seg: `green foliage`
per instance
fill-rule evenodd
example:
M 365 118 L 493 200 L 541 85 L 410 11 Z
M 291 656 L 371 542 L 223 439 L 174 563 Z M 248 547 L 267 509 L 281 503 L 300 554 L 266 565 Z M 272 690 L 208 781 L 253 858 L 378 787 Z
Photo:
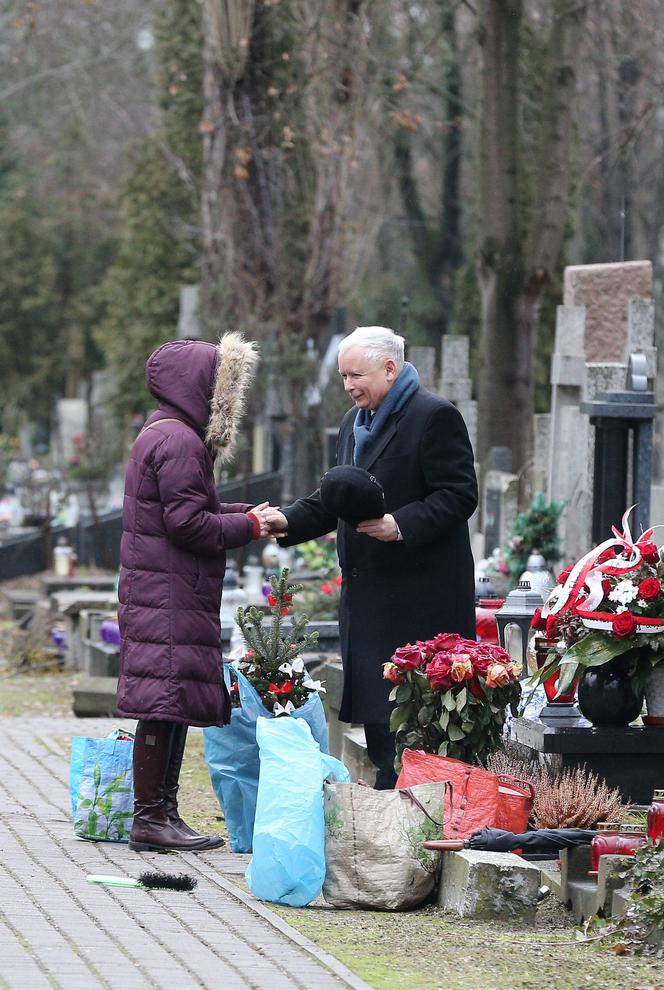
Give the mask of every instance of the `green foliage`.
M 637 954 L 648 953 L 660 958 L 664 957 L 664 841 L 660 838 L 654 842 L 650 841 L 636 850 L 627 867 L 621 875 L 632 891 L 626 912 L 618 921 L 608 921 L 597 916 L 591 917 L 577 932 L 578 941 L 592 940 L 598 937 L 611 938 L 611 948 L 620 943 L 622 952 L 631 951 Z
M 29 408 L 34 416 L 48 417 L 50 411 L 51 390 L 62 386 L 63 370 L 61 350 L 59 346 L 61 326 L 58 304 L 57 269 L 47 225 L 16 176 L 14 183 L 0 195 L 0 226 L 2 230 L 0 241 L 0 408 L 2 412 L 14 406 Z
M 558 524 L 563 505 L 556 502 L 547 503 L 545 496 L 539 492 L 533 500 L 529 509 L 517 515 L 511 542 L 507 555 L 507 562 L 512 580 L 516 583 L 521 573 L 525 570 L 528 557 L 534 552 L 541 553 L 550 568 L 561 556 L 559 545 Z
M 332 576 L 338 573 L 336 534 L 329 534 L 324 537 L 304 542 L 298 546 L 298 553 L 303 559 L 306 568 L 312 571 L 322 571 L 327 576 Z

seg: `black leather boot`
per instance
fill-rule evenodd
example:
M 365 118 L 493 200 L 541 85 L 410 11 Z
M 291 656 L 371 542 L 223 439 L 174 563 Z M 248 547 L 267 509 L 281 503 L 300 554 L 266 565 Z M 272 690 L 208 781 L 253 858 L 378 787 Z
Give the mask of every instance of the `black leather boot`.
M 129 840 L 129 848 L 135 851 L 166 850 L 199 851 L 209 848 L 204 837 L 188 836 L 172 825 L 168 816 L 165 795 L 165 784 L 172 748 L 174 723 L 165 721 L 141 720 L 137 725 L 134 743 L 133 765 L 134 769 L 134 818 Z
M 171 825 L 186 836 L 205 840 L 205 845 L 200 848 L 210 849 L 219 848 L 225 844 L 225 840 L 220 837 L 210 837 L 201 835 L 187 825 L 179 814 L 177 799 L 179 787 L 179 777 L 186 744 L 188 725 L 174 723 L 170 758 L 166 773 L 164 795 L 167 814 Z

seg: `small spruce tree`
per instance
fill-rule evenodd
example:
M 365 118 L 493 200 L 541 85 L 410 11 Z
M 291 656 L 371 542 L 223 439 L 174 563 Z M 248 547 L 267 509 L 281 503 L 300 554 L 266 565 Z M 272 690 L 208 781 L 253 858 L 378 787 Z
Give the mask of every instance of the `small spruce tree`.
M 238 665 L 260 695 L 265 706 L 272 711 L 276 702 L 285 707 L 289 700 L 294 708 L 299 708 L 307 701 L 313 688 L 305 684 L 305 669 L 300 655 L 305 651 L 313 648 L 318 638 L 318 632 L 305 633 L 309 618 L 303 613 L 293 616 L 292 624 L 284 629 L 283 618 L 289 611 L 294 595 L 303 590 L 303 585 L 288 585 L 288 568 L 284 568 L 279 576 L 271 576 L 270 581 L 273 593 L 267 598 L 271 608 L 272 622 L 269 627 L 263 625 L 264 613 L 254 606 L 237 609 L 236 619 L 248 648 L 243 662 Z M 235 704 L 236 693 L 232 697 Z

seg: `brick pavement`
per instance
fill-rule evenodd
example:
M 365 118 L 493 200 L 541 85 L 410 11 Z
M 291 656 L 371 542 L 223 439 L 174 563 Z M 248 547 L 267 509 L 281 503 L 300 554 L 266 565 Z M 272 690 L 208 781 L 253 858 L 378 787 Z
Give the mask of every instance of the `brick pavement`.
M 135 854 L 123 844 L 95 843 L 75 838 L 71 825 L 68 776 L 69 754 L 65 739 L 75 734 L 103 736 L 117 723 L 105 719 L 0 718 L 0 968 L 0 990 L 38 990 L 55 987 L 64 990 L 122 990 L 210 988 L 229 990 L 369 990 L 369 986 L 228 878 L 243 874 L 248 858 L 219 851 L 202 854 Z M 195 874 L 199 883 L 192 893 L 103 887 L 85 882 L 89 872 L 134 876 L 147 869 Z

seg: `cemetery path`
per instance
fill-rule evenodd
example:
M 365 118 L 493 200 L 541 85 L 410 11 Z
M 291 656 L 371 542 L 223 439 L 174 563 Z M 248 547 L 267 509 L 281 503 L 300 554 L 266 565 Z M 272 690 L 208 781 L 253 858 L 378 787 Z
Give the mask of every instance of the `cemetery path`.
M 0 987 L 7 990 L 53 988 L 72 990 L 167 988 L 219 988 L 226 990 L 369 990 L 368 986 L 337 960 L 295 930 L 230 878 L 241 878 L 249 858 L 215 850 L 206 854 L 135 854 L 124 844 L 92 842 L 75 838 L 70 816 L 68 738 L 74 735 L 104 736 L 115 724 L 113 720 L 33 717 L 0 719 L 0 735 L 3 741 L 0 782 Z M 105 887 L 85 882 L 88 873 L 136 876 L 146 870 L 193 874 L 199 882 L 192 893 Z

